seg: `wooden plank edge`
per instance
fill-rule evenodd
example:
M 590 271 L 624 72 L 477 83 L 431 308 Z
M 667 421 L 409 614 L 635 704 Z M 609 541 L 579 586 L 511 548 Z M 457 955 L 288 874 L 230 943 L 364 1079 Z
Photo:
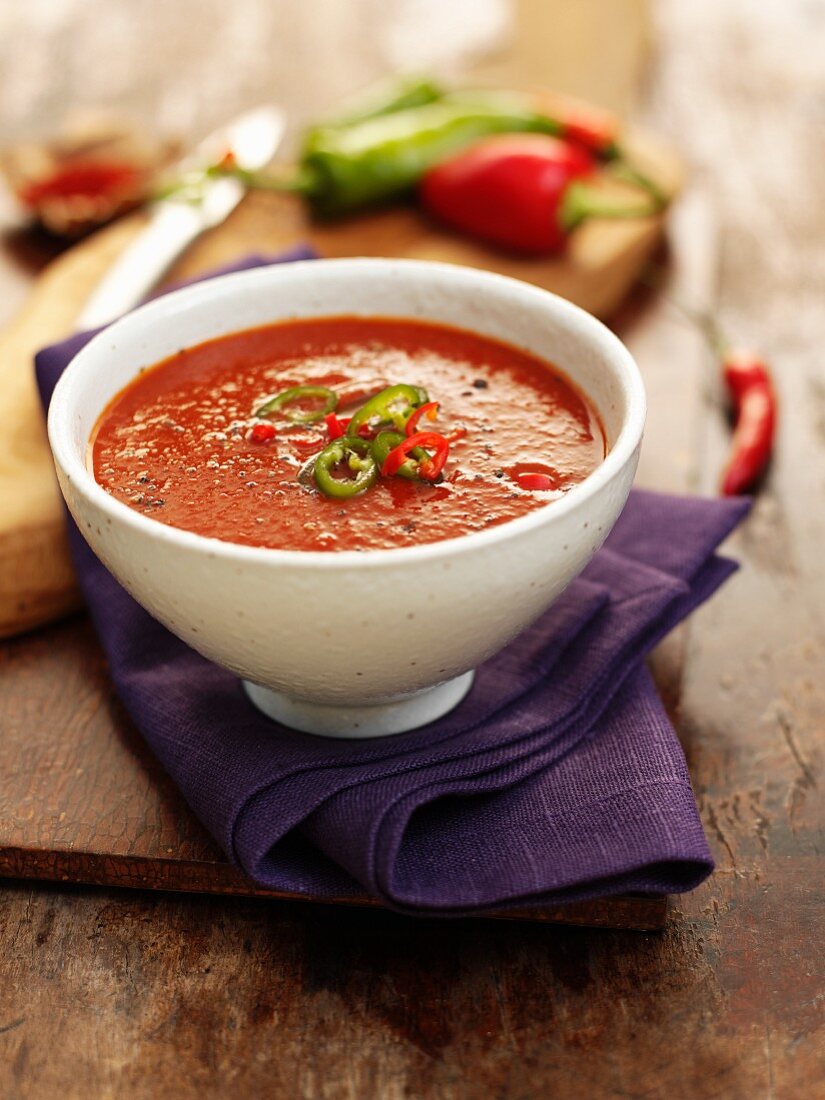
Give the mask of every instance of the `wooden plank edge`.
M 273 900 L 344 906 L 377 910 L 386 909 L 378 900 L 365 897 L 320 898 L 291 892 L 270 890 L 260 887 L 231 865 L 183 860 L 161 860 L 86 852 L 49 852 L 18 847 L 2 847 L 0 851 L 0 878 L 168 892 L 268 898 Z M 561 924 L 618 930 L 659 931 L 666 925 L 668 896 L 624 895 L 535 908 L 491 912 L 475 919 L 489 919 Z
M 65 516 L 63 508 L 58 506 L 54 517 L 12 532 L 0 532 L 0 641 L 64 617 L 79 609 L 83 603 L 69 557 Z

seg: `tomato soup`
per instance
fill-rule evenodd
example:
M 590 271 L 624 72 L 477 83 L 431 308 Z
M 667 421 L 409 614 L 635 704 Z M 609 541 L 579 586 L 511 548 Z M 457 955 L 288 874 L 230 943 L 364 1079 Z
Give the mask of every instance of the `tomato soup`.
M 593 406 L 559 371 L 531 354 L 468 331 L 413 320 L 339 317 L 286 322 L 236 333 L 186 349 L 145 370 L 110 403 L 95 428 L 89 452 L 95 478 L 104 489 L 135 510 L 165 524 L 234 543 L 282 549 L 322 551 L 382 549 L 418 545 L 481 531 L 553 502 L 593 471 L 605 457 L 605 436 Z

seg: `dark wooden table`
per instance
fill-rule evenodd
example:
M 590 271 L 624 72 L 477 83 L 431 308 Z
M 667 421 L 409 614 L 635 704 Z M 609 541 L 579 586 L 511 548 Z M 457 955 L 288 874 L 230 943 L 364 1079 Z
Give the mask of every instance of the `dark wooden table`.
M 695 181 L 675 221 L 674 276 L 684 295 L 704 295 L 718 271 L 717 304 L 730 331 L 757 344 L 775 363 L 782 408 L 779 454 L 749 523 L 730 547 L 746 568 L 657 655 L 658 676 L 678 723 L 718 870 L 700 890 L 675 902 L 666 931 L 648 934 L 473 921 L 415 922 L 379 912 L 346 911 L 302 904 L 6 883 L 0 886 L 0 1095 L 8 1098 L 295 1096 L 318 1097 L 549 1097 L 788 1098 L 825 1096 L 823 1049 L 822 743 L 825 730 L 825 362 L 822 351 L 825 226 L 822 121 L 825 110 L 825 14 L 814 5 L 673 0 L 660 6 L 658 43 L 641 112 L 687 153 Z M 649 486 L 712 491 L 726 430 L 694 340 L 663 304 L 639 300 L 617 322 L 642 362 L 652 404 L 642 479 Z M 0 649 L 0 674 L 24 676 L 48 653 L 94 653 L 86 622 L 79 618 Z M 25 718 L 61 728 L 61 684 L 57 672 L 50 692 L 32 693 Z M 26 283 L 26 255 L 6 250 L 0 287 L 12 296 Z

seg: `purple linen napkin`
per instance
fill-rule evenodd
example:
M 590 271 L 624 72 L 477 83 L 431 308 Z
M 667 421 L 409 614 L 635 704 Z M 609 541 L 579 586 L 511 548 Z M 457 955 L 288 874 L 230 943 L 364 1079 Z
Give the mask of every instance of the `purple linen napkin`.
M 344 742 L 297 733 L 263 718 L 249 703 L 236 678 L 195 653 L 149 616 L 111 577 L 70 522 L 70 540 L 75 567 L 120 696 L 137 726 L 195 811 L 232 860 L 263 886 L 318 897 L 375 896 L 394 909 L 420 914 L 459 914 L 631 892 L 663 893 L 690 890 L 711 872 L 713 864 L 698 815 L 682 751 L 643 662 L 644 655 L 737 568 L 714 551 L 747 512 L 747 502 L 672 497 L 635 490 L 615 529 L 587 569 L 544 616 L 501 653 L 480 668 L 469 696 L 454 712 L 419 731 L 371 742 Z M 62 371 L 92 334 L 81 334 L 37 354 L 36 370 L 45 406 Z M 279 260 L 312 258 L 301 248 Z M 254 256 L 235 268 L 273 262 Z

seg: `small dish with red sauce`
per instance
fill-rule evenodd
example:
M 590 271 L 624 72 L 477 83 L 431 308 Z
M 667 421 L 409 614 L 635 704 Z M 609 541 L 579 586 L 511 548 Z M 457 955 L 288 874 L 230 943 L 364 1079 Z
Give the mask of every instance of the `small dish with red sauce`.
M 614 335 L 579 308 L 527 284 L 458 266 L 394 260 L 334 260 L 274 266 L 221 277 L 160 298 L 109 327 L 82 350 L 61 378 L 50 407 L 49 434 L 62 491 L 79 528 L 103 562 L 146 609 L 197 651 L 243 677 L 250 697 L 265 713 L 294 728 L 330 736 L 367 737 L 401 732 L 428 723 L 455 706 L 471 687 L 473 670 L 542 613 L 594 554 L 622 510 L 635 471 L 646 409 L 643 388 L 633 359 Z

